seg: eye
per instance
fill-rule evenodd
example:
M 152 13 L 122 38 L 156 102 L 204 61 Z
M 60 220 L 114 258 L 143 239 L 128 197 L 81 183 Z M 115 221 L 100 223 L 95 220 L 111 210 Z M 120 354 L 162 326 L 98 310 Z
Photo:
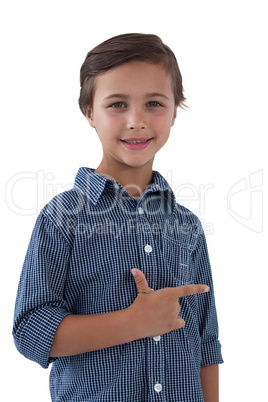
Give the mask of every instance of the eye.
M 126 104 L 122 102 L 116 102 L 111 105 L 109 106 L 112 108 L 118 108 L 118 109 L 122 108 L 126 108 Z
M 159 102 L 155 101 L 150 101 L 152 102 L 148 102 L 147 105 L 147 106 L 152 107 L 161 107 L 162 106 Z

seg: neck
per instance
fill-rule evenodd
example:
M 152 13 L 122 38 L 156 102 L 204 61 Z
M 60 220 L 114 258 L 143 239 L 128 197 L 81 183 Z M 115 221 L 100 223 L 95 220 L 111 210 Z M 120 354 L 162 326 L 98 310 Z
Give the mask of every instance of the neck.
M 104 176 L 107 176 L 112 178 L 122 185 L 129 194 L 135 198 L 139 199 L 142 194 L 152 183 L 152 162 L 143 166 L 137 167 L 121 166 L 118 168 L 113 168 L 106 166 L 102 161 L 98 167 L 95 172 Z

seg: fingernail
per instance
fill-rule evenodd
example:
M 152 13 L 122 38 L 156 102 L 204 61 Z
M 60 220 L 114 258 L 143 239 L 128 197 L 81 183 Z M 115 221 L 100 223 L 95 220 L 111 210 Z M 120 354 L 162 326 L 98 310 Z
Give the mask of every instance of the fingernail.
M 210 290 L 210 289 L 207 285 L 204 289 L 204 292 L 209 292 Z
M 135 277 L 138 275 L 136 271 L 135 270 L 131 270 L 132 275 Z

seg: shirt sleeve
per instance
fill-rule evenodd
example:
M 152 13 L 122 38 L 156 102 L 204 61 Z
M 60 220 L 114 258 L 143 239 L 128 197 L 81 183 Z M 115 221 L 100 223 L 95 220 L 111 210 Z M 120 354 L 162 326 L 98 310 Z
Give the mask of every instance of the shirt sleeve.
M 213 285 L 212 275 L 206 240 L 204 232 L 200 222 L 199 232 L 196 249 L 194 253 L 194 260 L 196 275 L 196 283 L 207 284 L 210 288 L 210 292 L 198 295 L 198 316 L 197 316 L 201 340 L 201 366 L 217 364 L 223 363 L 221 351 L 221 345 L 218 339 L 219 332 Z
M 14 342 L 19 352 L 27 358 L 36 362 L 44 368 L 48 367 L 53 358 L 49 358 L 49 354 L 56 330 L 60 322 L 66 315 L 70 314 L 66 301 L 64 299 L 64 290 L 70 254 L 70 247 L 53 222 L 41 211 L 37 219 L 31 238 L 25 258 L 19 283 L 15 307 L 13 331 Z

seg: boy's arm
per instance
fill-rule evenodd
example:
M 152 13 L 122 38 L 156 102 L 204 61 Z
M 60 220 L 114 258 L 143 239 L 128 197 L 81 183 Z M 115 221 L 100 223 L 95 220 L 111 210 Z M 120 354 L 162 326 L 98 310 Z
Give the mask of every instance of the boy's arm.
M 202 388 L 204 399 L 205 402 L 219 402 L 219 376 L 218 365 L 211 365 L 207 366 L 201 367 L 200 374 Z
M 50 357 L 58 357 L 74 355 L 91 351 L 105 348 L 133 341 L 135 338 L 135 332 L 130 318 L 127 309 L 117 311 L 108 313 L 93 315 L 69 315 L 63 318 L 56 331 L 50 352 Z
M 71 313 L 66 302 L 63 297 L 71 249 L 67 242 L 59 232 L 56 226 L 45 216 L 44 211 L 42 211 L 37 218 L 32 234 L 25 258 L 21 274 L 18 288 L 14 314 L 13 335 L 15 344 L 19 352 L 27 358 L 36 362 L 44 368 L 48 367 L 50 362 L 49 353 L 56 329 L 64 317 Z
M 138 295 L 133 304 L 125 309 L 108 313 L 93 315 L 69 315 L 63 318 L 56 331 L 50 352 L 50 357 L 58 357 L 79 354 L 109 347 L 129 342 L 138 339 L 160 335 L 171 331 L 183 327 L 184 323 L 183 319 L 178 316 L 180 306 L 177 300 L 181 297 L 207 291 L 205 285 L 192 285 L 162 289 L 152 292 L 143 273 L 138 269 L 133 269 L 132 272 L 134 276 L 138 292 Z
M 223 363 L 221 351 L 221 345 L 218 336 L 218 324 L 216 307 L 214 293 L 214 289 L 211 269 L 205 235 L 200 221 L 199 226 L 199 234 L 197 240 L 196 248 L 193 253 L 192 258 L 193 258 L 195 275 L 194 279 L 195 283 L 206 283 L 210 288 L 210 292 L 198 296 L 198 303 L 197 318 L 199 326 L 201 345 L 201 367 L 204 367 Z

